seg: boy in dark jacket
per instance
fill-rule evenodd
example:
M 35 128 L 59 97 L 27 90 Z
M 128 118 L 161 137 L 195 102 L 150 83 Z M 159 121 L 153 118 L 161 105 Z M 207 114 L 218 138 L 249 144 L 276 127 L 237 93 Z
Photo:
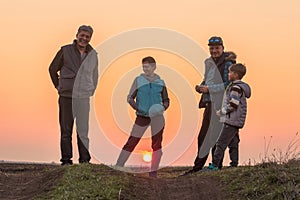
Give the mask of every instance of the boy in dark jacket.
M 131 87 L 127 100 L 130 105 L 136 112 L 136 119 L 129 138 L 122 150 L 117 161 L 116 165 L 123 167 L 125 163 L 145 132 L 149 125 L 151 126 L 152 142 L 152 147 L 153 151 L 151 165 L 151 171 L 149 174 L 150 177 L 157 177 L 157 172 L 162 154 L 161 146 L 162 140 L 162 136 L 164 128 L 165 122 L 164 118 L 163 113 L 169 106 L 169 100 L 167 90 L 164 81 L 156 74 L 154 72 L 156 68 L 156 63 L 153 57 L 145 57 L 142 61 L 143 69 L 144 73 L 137 77 L 135 79 Z
M 247 110 L 247 103 L 246 99 L 251 97 L 251 90 L 249 85 L 241 80 L 246 73 L 246 68 L 242 63 L 232 65 L 229 69 L 229 73 L 228 77 L 231 83 L 226 89 L 222 107 L 220 111 L 219 109 L 216 114 L 222 118 L 224 122 L 223 127 L 217 142 L 212 162 L 208 167 L 209 170 L 218 170 L 219 163 L 220 163 L 224 155 L 224 151 L 229 146 L 231 151 L 230 156 L 231 161 L 230 165 L 235 168 L 238 164 L 238 155 L 239 133 L 239 129 L 243 127 L 245 122 Z

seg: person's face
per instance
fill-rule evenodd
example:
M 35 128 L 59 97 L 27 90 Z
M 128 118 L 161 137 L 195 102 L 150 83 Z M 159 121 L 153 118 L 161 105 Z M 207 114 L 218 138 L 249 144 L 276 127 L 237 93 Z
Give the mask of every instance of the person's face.
M 90 32 L 86 31 L 80 31 L 76 36 L 77 41 L 77 45 L 82 48 L 85 48 L 89 43 L 91 39 L 91 35 Z
M 155 66 L 150 65 L 150 63 L 146 62 L 145 62 L 141 65 L 143 66 L 143 70 L 146 75 L 153 75 L 154 74 Z
M 215 59 L 221 56 L 223 52 L 224 49 L 222 45 L 211 45 L 213 46 L 209 46 L 209 48 L 210 54 L 213 59 Z
M 232 71 L 229 69 L 228 78 L 231 82 L 232 81 L 238 80 L 238 74 L 237 73 Z

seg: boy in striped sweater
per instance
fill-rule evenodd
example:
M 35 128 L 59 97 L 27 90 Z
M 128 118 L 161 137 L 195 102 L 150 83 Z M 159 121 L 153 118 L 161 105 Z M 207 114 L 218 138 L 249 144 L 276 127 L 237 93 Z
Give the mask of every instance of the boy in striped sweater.
M 246 67 L 241 63 L 230 65 L 228 77 L 231 82 L 226 89 L 224 96 L 223 103 L 221 110 L 217 111 L 217 115 L 223 119 L 224 124 L 216 145 L 216 150 L 215 150 L 212 162 L 208 167 L 209 170 L 217 170 L 220 162 L 224 155 L 224 152 L 227 147 L 230 147 L 230 157 L 231 161 L 230 165 L 235 168 L 238 164 L 238 156 L 239 134 L 239 129 L 243 127 L 245 122 L 247 110 L 247 103 L 246 99 L 251 97 L 251 90 L 249 85 L 241 80 L 246 73 Z

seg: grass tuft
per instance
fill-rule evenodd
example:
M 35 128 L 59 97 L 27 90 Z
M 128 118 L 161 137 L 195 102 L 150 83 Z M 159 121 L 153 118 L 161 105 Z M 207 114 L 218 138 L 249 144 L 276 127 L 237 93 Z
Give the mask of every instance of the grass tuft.
M 78 165 L 66 166 L 64 176 L 59 182 L 54 189 L 45 195 L 36 197 L 35 199 L 119 199 L 120 191 L 128 186 L 128 177 L 131 175 L 122 172 L 116 171 L 104 165 L 84 164 Z

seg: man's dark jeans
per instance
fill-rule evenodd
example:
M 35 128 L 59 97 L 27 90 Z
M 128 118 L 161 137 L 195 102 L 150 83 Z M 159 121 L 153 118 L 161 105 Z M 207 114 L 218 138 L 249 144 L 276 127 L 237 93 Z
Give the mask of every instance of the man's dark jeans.
M 72 152 L 72 133 L 73 129 L 74 119 L 76 119 L 77 141 L 78 148 L 79 154 L 79 163 L 85 162 L 89 162 L 91 158 L 88 150 L 89 146 L 88 132 L 89 114 L 90 107 L 89 102 L 89 98 L 83 99 L 74 99 L 66 97 L 60 96 L 59 99 L 59 118 L 61 133 L 61 139 L 60 143 L 61 151 L 61 160 L 59 160 L 63 163 L 72 163 L 71 159 L 73 155 Z M 71 108 L 73 104 L 73 109 Z
M 214 129 L 213 129 L 216 133 L 216 134 L 220 133 L 222 127 L 222 123 L 218 122 L 217 119 L 218 118 L 215 113 L 213 107 L 212 109 L 213 105 L 210 103 L 206 103 L 206 106 L 203 114 L 203 118 L 201 128 L 198 137 L 198 152 L 194 162 L 193 171 L 195 172 L 201 170 L 204 166 L 207 160 L 209 153 L 199 157 L 200 153 L 199 153 L 204 141 L 207 135 L 207 137 L 209 137 L 207 134 L 210 130 L 212 127 L 210 127 L 211 121 L 211 119 L 214 120 Z M 219 165 L 219 168 L 223 168 L 222 167 L 223 158 L 222 158 Z M 212 151 L 212 157 L 214 156 L 215 146 L 213 146 Z

